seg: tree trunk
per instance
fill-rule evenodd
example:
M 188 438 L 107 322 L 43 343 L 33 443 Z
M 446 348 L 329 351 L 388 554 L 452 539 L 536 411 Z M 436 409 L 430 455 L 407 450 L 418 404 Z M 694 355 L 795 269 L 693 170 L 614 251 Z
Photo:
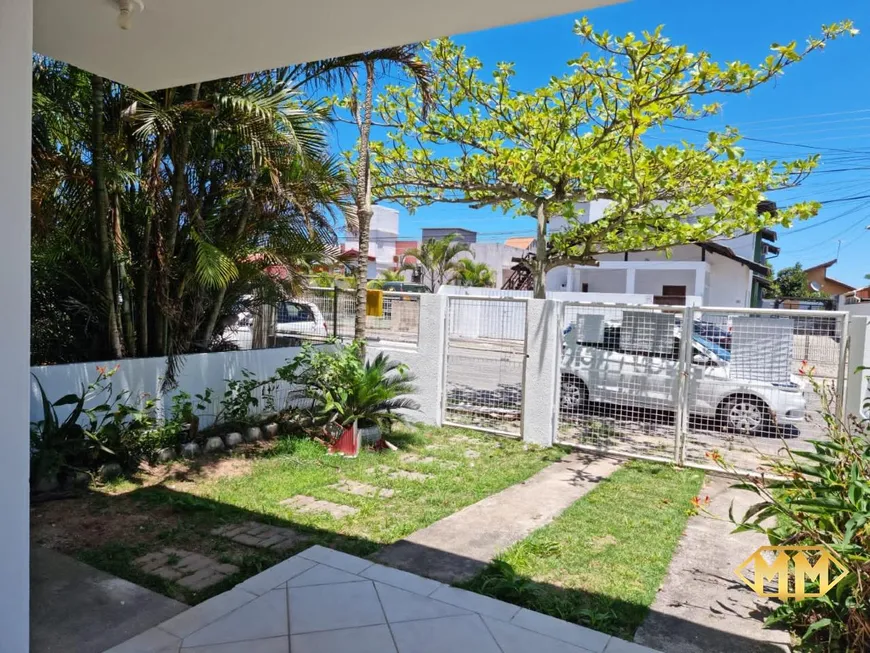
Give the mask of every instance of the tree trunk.
M 108 197 L 105 176 L 105 154 L 103 109 L 104 91 L 104 79 L 93 74 L 91 78 L 92 102 L 92 127 L 93 155 L 92 168 L 94 192 L 94 208 L 100 253 L 100 274 L 102 289 L 106 299 L 108 344 L 113 356 L 119 359 L 123 356 L 116 304 L 117 299 L 114 289 L 112 269 L 113 265 L 113 248 L 109 237 L 108 220 Z
M 154 208 L 157 204 L 157 199 L 159 183 L 159 167 L 162 159 L 165 142 L 165 137 L 162 133 L 157 139 L 151 167 L 151 174 L 149 182 L 149 202 L 145 209 L 145 220 L 140 255 L 141 259 L 137 291 L 138 317 L 139 327 L 138 331 L 139 355 L 144 357 L 150 354 L 149 330 L 150 326 L 149 301 L 149 288 L 151 281 L 152 259 L 152 234 L 154 218 Z
M 533 269 L 534 281 L 534 298 L 539 299 L 546 299 L 546 279 L 548 252 L 547 251 L 547 218 L 544 200 L 540 198 L 537 202 L 536 213 L 537 226 L 536 229 L 536 249 Z
M 359 124 L 360 137 L 355 198 L 359 228 L 357 271 L 357 290 L 354 338 L 361 343 L 361 356 L 365 357 L 367 278 L 367 270 L 370 239 L 370 226 L 372 214 L 370 174 L 370 132 L 372 120 L 375 69 L 373 61 L 365 60 L 366 81 L 362 115 Z
M 158 301 L 168 302 L 170 279 L 172 272 L 179 226 L 179 219 L 186 189 L 186 173 L 191 135 L 193 127 L 192 120 L 188 115 L 179 132 L 176 145 L 171 154 L 174 172 L 172 177 L 170 207 L 164 225 L 164 258 L 162 269 L 159 269 L 160 278 L 158 283 L 161 296 Z M 159 311 L 155 317 L 155 343 L 158 355 L 169 355 L 170 324 L 163 311 Z M 197 102 L 201 86 L 198 82 L 192 89 L 190 101 Z

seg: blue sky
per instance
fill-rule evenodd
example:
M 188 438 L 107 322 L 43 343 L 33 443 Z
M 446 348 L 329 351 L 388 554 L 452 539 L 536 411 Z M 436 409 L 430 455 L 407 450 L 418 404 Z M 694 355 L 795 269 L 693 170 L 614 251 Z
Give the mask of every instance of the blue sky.
M 826 50 L 789 69 L 784 76 L 748 96 L 727 98 L 722 115 L 693 125 L 704 129 L 735 125 L 747 137 L 784 144 L 743 141 L 748 157 L 789 159 L 817 151 L 823 156 L 818 171 L 799 188 L 769 194 L 781 206 L 797 200 L 812 199 L 828 202 L 817 217 L 780 232 L 781 256 L 773 262 L 775 269 L 800 261 L 805 267 L 837 257 L 839 248 L 839 263 L 828 271 L 831 276 L 859 286 L 870 268 L 870 198 L 850 201 L 846 198 L 870 194 L 870 3 L 862 0 L 819 0 L 701 2 L 685 0 L 636 0 L 586 13 L 597 30 L 606 29 L 614 33 L 635 32 L 665 24 L 665 34 L 674 42 L 687 44 L 691 50 L 707 50 L 721 62 L 737 59 L 755 63 L 768 54 L 771 42 L 801 41 L 810 34 L 818 34 L 821 24 L 851 18 L 863 32 L 857 38 L 834 42 Z M 458 36 L 470 53 L 479 57 L 489 69 L 500 61 L 516 62 L 515 87 L 529 90 L 546 82 L 548 76 L 565 72 L 565 62 L 580 53 L 572 28 L 580 13 Z M 412 216 L 401 209 L 400 236 L 415 239 L 423 226 L 458 226 L 478 231 L 480 240 L 501 241 L 513 235 L 533 235 L 533 222 L 526 218 L 513 218 L 486 210 L 474 210 L 454 205 L 437 205 L 420 209 Z M 346 149 L 354 145 L 350 133 L 339 131 L 336 145 Z M 696 135 L 681 133 L 679 137 L 692 140 Z

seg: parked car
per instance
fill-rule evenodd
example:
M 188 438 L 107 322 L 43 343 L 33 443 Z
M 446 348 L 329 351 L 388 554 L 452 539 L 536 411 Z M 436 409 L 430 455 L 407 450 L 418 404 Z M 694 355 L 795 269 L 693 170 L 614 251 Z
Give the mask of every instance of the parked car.
M 590 402 L 600 402 L 635 408 L 673 411 L 676 406 L 680 345 L 679 329 L 675 329 L 673 349 L 656 353 L 644 351 L 626 351 L 621 348 L 621 324 L 609 324 L 604 327 L 602 342 L 578 342 L 572 337 L 566 338 L 561 366 L 562 388 L 560 400 L 562 413 L 571 414 L 581 411 Z M 695 330 L 693 334 L 688 406 L 691 415 L 715 420 L 727 430 L 754 435 L 774 435 L 776 425 L 801 423 L 806 413 L 805 384 L 793 374 L 788 381 L 774 382 L 731 377 L 730 371 L 731 351 L 701 336 Z
M 385 282 L 382 287 L 382 290 L 386 292 L 398 292 L 421 293 L 431 293 L 431 290 L 427 286 L 420 284 L 405 282 Z
M 325 339 L 330 335 L 328 326 L 319 308 L 313 303 L 298 301 L 284 301 L 277 305 L 275 330 L 276 340 L 279 344 L 294 346 L 299 344 L 303 338 L 312 339 Z

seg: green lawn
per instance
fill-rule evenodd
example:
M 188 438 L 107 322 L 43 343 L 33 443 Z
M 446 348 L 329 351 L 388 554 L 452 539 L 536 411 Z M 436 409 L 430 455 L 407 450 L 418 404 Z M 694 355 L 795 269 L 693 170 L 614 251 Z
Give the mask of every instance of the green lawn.
M 587 495 L 575 503 L 550 525 L 540 529 L 507 551 L 477 577 L 463 586 L 468 589 L 603 631 L 630 640 L 654 599 L 690 513 L 690 500 L 699 492 L 703 479 L 701 471 L 679 469 L 669 466 L 635 461 L 627 463 Z
M 356 460 L 327 455 L 321 445 L 310 440 L 292 438 L 279 441 L 269 450 L 246 449 L 208 461 L 201 470 L 183 471 L 156 485 L 152 478 L 134 479 L 80 498 L 34 506 L 32 522 L 35 541 L 73 555 L 97 567 L 189 603 L 200 602 L 316 542 L 363 557 L 478 500 L 524 480 L 564 454 L 561 450 L 532 448 L 522 443 L 458 429 L 418 426 L 405 429 L 388 438 L 401 450 L 380 452 L 364 451 Z M 166 546 L 202 554 L 238 566 L 241 571 L 208 590 L 194 592 L 138 570 L 132 562 L 138 557 Z M 280 553 L 245 546 L 210 533 L 220 525 L 253 520 L 293 529 L 309 537 L 299 548 Z M 338 520 L 322 513 L 299 513 L 280 505 L 281 500 L 301 494 L 359 508 L 359 513 Z M 330 487 L 344 478 L 396 491 L 392 498 L 370 498 L 346 494 Z M 397 469 L 432 475 L 425 482 L 391 478 L 387 475 Z M 412 462 L 399 460 L 405 454 L 434 458 L 429 462 Z

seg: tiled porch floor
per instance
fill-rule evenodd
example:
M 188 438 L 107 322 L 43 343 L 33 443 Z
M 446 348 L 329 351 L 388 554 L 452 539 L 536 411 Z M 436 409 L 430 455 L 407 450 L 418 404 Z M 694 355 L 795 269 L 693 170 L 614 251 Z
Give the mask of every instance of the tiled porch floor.
M 647 648 L 541 614 L 319 546 L 315 546 L 247 580 L 232 589 L 186 611 L 116 647 L 110 653 L 362 653 L 655 653 Z

